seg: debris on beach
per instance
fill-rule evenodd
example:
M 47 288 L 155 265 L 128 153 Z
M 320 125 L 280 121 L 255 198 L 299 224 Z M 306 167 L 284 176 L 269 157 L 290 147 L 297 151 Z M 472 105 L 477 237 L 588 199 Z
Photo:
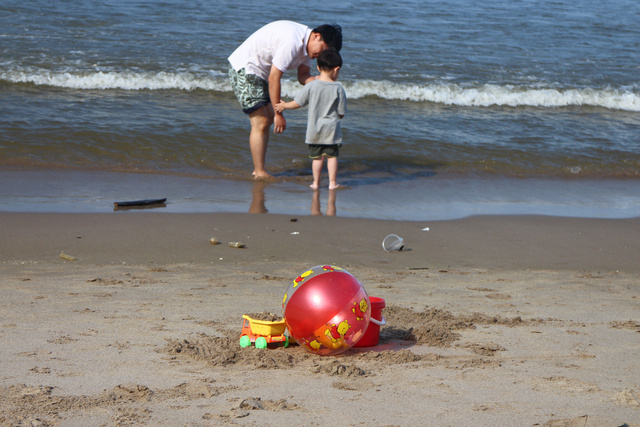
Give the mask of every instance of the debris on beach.
M 146 199 L 140 200 L 126 201 L 114 202 L 114 211 L 138 210 L 149 209 L 162 208 L 166 207 L 166 198 L 162 198 L 160 199 Z
M 403 238 L 398 236 L 399 235 L 391 234 L 387 236 L 383 239 L 382 246 L 385 252 L 396 252 L 404 250 L 404 242 Z
M 75 261 L 78 259 L 74 256 L 66 254 L 63 252 L 62 251 L 59 255 L 59 258 L 66 261 Z
M 122 207 L 141 206 L 145 206 L 161 204 L 165 203 L 167 199 L 165 197 L 160 199 L 149 199 L 130 201 L 114 202 L 114 207 Z

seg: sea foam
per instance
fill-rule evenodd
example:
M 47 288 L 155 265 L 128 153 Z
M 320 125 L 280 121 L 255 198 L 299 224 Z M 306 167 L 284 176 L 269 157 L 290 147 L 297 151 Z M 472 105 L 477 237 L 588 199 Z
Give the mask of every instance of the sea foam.
M 517 107 L 521 106 L 546 107 L 587 106 L 630 111 L 640 111 L 640 94 L 635 90 L 608 88 L 543 88 L 532 85 L 508 85 L 484 84 L 463 86 L 450 83 L 416 84 L 369 80 L 349 81 L 341 81 L 350 99 L 373 97 L 389 100 L 432 103 L 471 107 L 483 107 L 500 106 Z M 0 72 L 0 80 L 16 83 L 25 83 L 83 90 L 183 90 L 187 91 L 200 90 L 223 92 L 228 92 L 232 90 L 225 73 L 216 71 L 206 72 L 164 72 L 105 71 L 69 72 L 55 72 L 40 70 L 17 70 Z M 296 81 L 284 80 L 282 88 L 283 97 L 293 98 L 299 91 L 301 87 Z
M 602 89 L 585 88 L 581 89 L 570 89 L 540 88 L 524 86 L 486 84 L 475 87 L 464 87 L 454 84 L 431 84 L 423 85 L 398 83 L 386 81 L 377 81 L 365 80 L 354 82 L 343 82 L 349 98 L 354 99 L 372 96 L 390 100 L 403 100 L 417 102 L 430 102 L 451 105 L 477 107 L 504 106 L 516 107 L 521 106 L 548 107 L 583 106 L 590 106 L 631 111 L 640 111 L 640 95 L 627 90 L 606 88 Z
M 11 71 L 0 73 L 0 79 L 9 81 L 13 83 L 29 83 L 37 85 L 46 85 L 65 88 L 87 90 L 107 90 L 111 89 L 132 90 L 182 90 L 191 91 L 195 90 L 228 91 L 232 90 L 228 80 L 216 76 L 196 74 L 191 72 L 134 72 L 130 71 L 114 72 L 64 72 L 58 73 L 40 70 L 35 72 Z

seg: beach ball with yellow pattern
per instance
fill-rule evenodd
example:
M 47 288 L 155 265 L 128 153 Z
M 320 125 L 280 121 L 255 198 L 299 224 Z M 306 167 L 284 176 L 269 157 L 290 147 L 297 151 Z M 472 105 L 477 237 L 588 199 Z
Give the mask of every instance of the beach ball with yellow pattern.
M 339 267 L 328 265 L 319 265 L 305 271 L 292 281 L 283 299 L 284 320 L 291 336 L 308 351 L 320 355 L 333 355 L 341 353 L 352 347 L 365 334 L 371 316 L 370 301 L 362 284 L 350 273 Z

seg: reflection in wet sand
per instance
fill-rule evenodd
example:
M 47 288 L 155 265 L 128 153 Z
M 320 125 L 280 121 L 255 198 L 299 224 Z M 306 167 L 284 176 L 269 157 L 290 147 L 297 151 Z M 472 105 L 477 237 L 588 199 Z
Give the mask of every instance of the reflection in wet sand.
M 255 213 L 260 214 L 269 212 L 266 207 L 265 188 L 268 184 L 268 183 L 264 181 L 255 181 L 252 188 L 252 201 L 249 209 L 249 213 Z
M 322 215 L 320 199 L 320 190 L 316 188 L 313 192 L 311 207 L 311 215 L 317 216 Z M 326 215 L 329 216 L 336 216 L 336 190 L 329 190 L 329 195 L 328 195 Z
M 265 190 L 269 183 L 264 181 L 255 181 L 251 189 L 251 203 L 249 209 L 249 213 L 260 214 L 268 213 L 269 212 L 266 206 L 266 201 Z M 318 216 L 323 215 L 320 197 L 321 190 L 319 189 L 312 190 L 311 215 Z M 328 190 L 328 194 L 326 210 L 326 216 L 336 216 L 336 197 L 337 189 Z

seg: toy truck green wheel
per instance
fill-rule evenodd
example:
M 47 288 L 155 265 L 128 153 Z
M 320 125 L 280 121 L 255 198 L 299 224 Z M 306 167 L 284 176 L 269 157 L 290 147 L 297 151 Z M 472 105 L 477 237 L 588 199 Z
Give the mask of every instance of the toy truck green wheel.
M 241 337 L 239 342 L 241 347 L 245 348 L 251 345 L 251 341 L 249 337 L 246 335 L 245 335 Z
M 267 342 L 266 338 L 262 337 L 258 337 L 257 339 L 256 337 L 255 344 L 256 348 L 258 348 L 262 349 L 267 348 Z

